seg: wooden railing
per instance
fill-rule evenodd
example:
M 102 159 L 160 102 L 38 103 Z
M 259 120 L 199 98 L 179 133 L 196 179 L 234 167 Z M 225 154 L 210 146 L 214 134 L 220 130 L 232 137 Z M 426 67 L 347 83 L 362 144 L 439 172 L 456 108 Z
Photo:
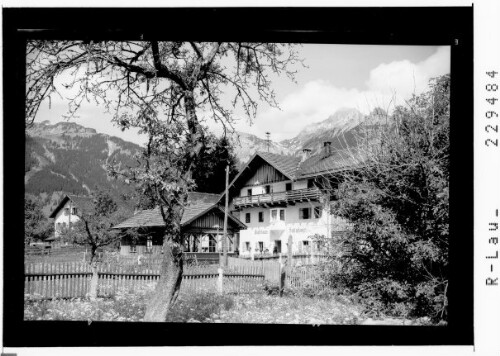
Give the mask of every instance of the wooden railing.
M 262 194 L 243 197 L 236 197 L 234 201 L 235 206 L 250 205 L 258 205 L 265 204 L 282 203 L 294 202 L 304 200 L 318 200 L 322 192 L 317 188 L 308 188 L 306 189 L 293 190 L 284 192 L 275 192 L 267 194 Z

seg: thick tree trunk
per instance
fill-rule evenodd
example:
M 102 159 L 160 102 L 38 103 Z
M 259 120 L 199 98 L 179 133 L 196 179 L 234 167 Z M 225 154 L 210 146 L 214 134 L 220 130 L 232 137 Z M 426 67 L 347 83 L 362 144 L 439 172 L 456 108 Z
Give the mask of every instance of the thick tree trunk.
M 164 254 L 160 274 L 160 278 L 153 295 L 147 306 L 145 314 L 144 321 L 157 322 L 165 322 L 169 310 L 176 300 L 181 286 L 183 267 L 182 245 L 171 241 L 165 237 L 164 246 Z

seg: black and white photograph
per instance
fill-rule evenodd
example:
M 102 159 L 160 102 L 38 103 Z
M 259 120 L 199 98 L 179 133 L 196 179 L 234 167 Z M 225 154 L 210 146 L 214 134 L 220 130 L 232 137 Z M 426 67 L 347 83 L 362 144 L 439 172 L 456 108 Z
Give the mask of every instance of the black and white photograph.
M 457 176 L 459 139 L 470 122 L 452 90 L 466 75 L 452 70 L 456 41 L 448 36 L 420 40 L 391 33 L 379 40 L 360 40 L 352 29 L 330 38 L 327 30 L 319 37 L 288 31 L 283 37 L 277 24 L 267 37 L 250 30 L 233 34 L 220 23 L 204 35 L 196 30 L 154 33 L 148 28 L 118 29 L 83 31 L 20 30 L 24 56 L 17 85 L 24 94 L 20 115 L 24 117 L 24 235 L 10 233 L 22 246 L 22 272 L 16 278 L 23 284 L 22 322 L 34 325 L 101 325 L 115 326 L 170 325 L 188 329 L 190 324 L 202 324 L 205 341 L 213 324 L 224 324 L 226 329 L 292 325 L 311 328 L 340 327 L 388 327 L 420 333 L 419 329 L 451 335 L 460 313 L 460 298 L 469 301 L 470 276 L 463 274 L 463 284 L 456 284 L 457 264 L 472 265 L 472 257 L 463 253 L 472 242 L 451 221 L 462 218 L 465 233 L 472 233 L 468 208 L 458 212 L 452 208 L 450 191 L 457 200 Z M 258 335 L 250 334 L 236 344 L 260 344 Z M 216 345 L 233 344 L 228 335 L 214 341 Z M 464 202 L 469 202 L 472 192 L 462 189 Z M 473 311 L 463 308 L 465 322 Z M 464 167 L 470 168 L 469 157 L 463 156 Z M 281 345 L 282 337 L 275 334 L 275 345 Z M 190 14 L 188 10 L 178 10 L 174 15 Z M 160 9 L 165 16 L 174 10 Z

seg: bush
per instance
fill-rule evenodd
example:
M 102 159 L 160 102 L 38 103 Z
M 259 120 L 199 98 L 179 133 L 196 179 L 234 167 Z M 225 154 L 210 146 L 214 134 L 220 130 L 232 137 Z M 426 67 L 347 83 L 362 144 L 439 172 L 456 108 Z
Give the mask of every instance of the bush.
M 166 322 L 208 322 L 220 316 L 221 311 L 231 309 L 234 304 L 232 297 L 225 295 L 219 295 L 215 293 L 200 293 L 202 294 L 186 295 L 182 295 L 172 308 L 172 309 L 167 318 Z
M 377 120 L 380 113 L 372 113 L 375 123 L 362 128 L 354 157 L 360 156 L 365 163 L 354 172 L 343 171 L 336 193 L 338 199 L 330 205 L 332 213 L 350 222 L 350 230 L 338 239 L 341 260 L 349 268 L 342 272 L 334 268 L 324 270 L 331 283 L 337 283 L 357 294 L 369 313 L 385 312 L 390 315 L 429 317 L 435 322 L 446 320 L 448 272 L 449 211 L 449 131 L 450 127 L 449 100 L 450 77 L 445 75 L 430 82 L 431 90 L 409 100 L 409 107 L 396 107 L 393 114 Z

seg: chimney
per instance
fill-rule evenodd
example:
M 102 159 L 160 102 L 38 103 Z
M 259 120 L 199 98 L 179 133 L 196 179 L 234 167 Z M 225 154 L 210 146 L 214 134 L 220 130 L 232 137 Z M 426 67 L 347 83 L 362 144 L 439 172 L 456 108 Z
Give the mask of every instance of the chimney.
M 323 153 L 323 157 L 325 157 L 325 158 L 331 155 L 331 141 L 326 141 L 324 142 Z
M 310 157 L 311 151 L 312 150 L 308 148 L 304 148 L 302 151 L 301 162 L 305 161 L 306 159 Z

